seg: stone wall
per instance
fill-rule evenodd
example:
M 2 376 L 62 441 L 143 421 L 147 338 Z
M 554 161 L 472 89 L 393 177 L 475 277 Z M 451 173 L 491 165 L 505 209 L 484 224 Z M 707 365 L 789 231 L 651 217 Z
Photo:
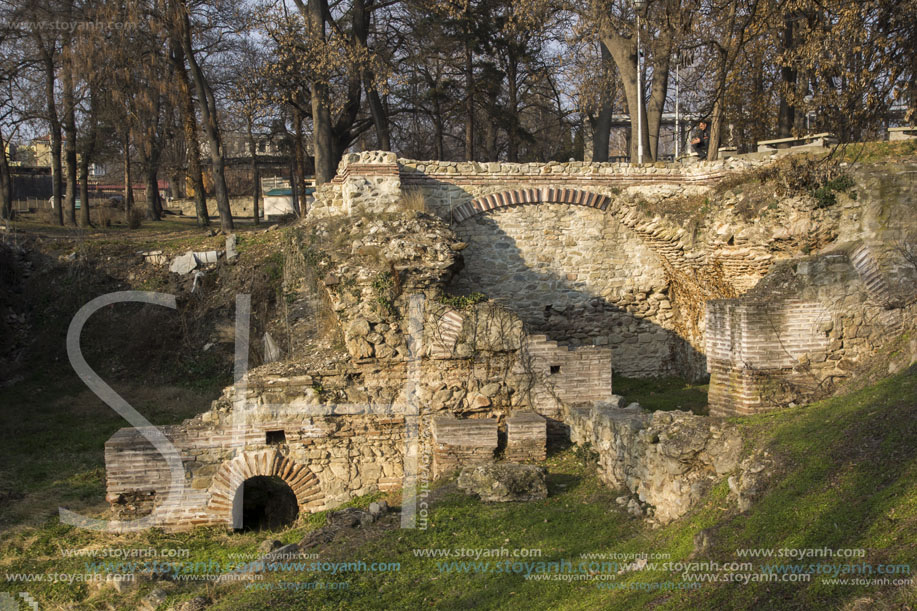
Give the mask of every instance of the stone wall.
M 704 375 L 702 320 L 677 325 L 678 312 L 669 295 L 672 274 L 681 275 L 687 283 L 710 274 L 699 274 L 697 269 L 714 264 L 725 284 L 734 279 L 733 292 L 747 289 L 767 270 L 772 257 L 754 249 L 724 245 L 713 259 L 692 249 L 691 237 L 680 224 L 646 213 L 643 202 L 704 193 L 726 174 L 748 168 L 753 163 L 737 159 L 686 166 L 678 164 L 651 164 L 641 167 L 620 163 L 561 163 L 535 164 L 428 162 L 398 159 L 391 153 L 367 152 L 344 156 L 334 180 L 320 189 L 311 215 L 318 217 L 392 212 L 412 196 L 453 227 L 462 242 L 463 267 L 454 278 L 451 290 L 465 294 L 481 291 L 519 314 L 529 329 L 569 345 L 608 345 L 620 356 L 618 371 L 623 375 L 639 377 L 678 374 L 695 377 Z
M 452 283 L 452 289 L 460 293 L 480 291 L 519 314 L 529 329 L 573 346 L 594 344 L 609 346 L 615 355 L 616 369 L 622 376 L 639 377 L 674 374 L 677 368 L 672 354 L 683 341 L 674 331 L 672 305 L 668 298 L 668 283 L 660 256 L 634 233 L 611 216 L 597 209 L 567 204 L 550 206 L 510 207 L 474 217 L 457 225 L 454 231 L 469 247 L 463 251 L 465 267 Z
M 759 163 L 736 158 L 709 163 L 690 165 L 655 163 L 640 167 L 625 163 L 556 162 L 532 163 L 422 161 L 397 158 L 394 153 L 379 151 L 344 154 L 332 182 L 319 188 L 314 211 L 332 208 L 349 213 L 365 203 L 378 211 L 398 200 L 403 191 L 420 190 L 432 212 L 449 219 L 454 208 L 482 195 L 526 187 L 584 188 L 603 195 L 619 193 L 622 188 L 664 185 L 677 192 L 687 185 L 702 186 L 712 184 L 728 173 L 747 168 Z
M 201 525 L 242 526 L 232 510 L 239 487 L 250 476 L 275 475 L 286 481 L 300 501 L 300 511 L 309 512 L 333 507 L 354 497 L 403 485 L 407 430 L 418 443 L 417 456 L 433 458 L 418 465 L 420 472 L 438 476 L 464 463 L 493 461 L 498 427 L 508 428 L 513 453 L 522 452 L 527 460 L 544 456 L 545 422 L 540 416 L 540 436 L 531 412 L 563 409 L 553 385 L 564 389 L 560 394 L 573 396 L 572 388 L 589 389 L 599 397 L 599 381 L 609 385 L 603 396 L 610 396 L 610 356 L 607 350 L 588 348 L 584 363 L 600 354 L 608 364 L 607 372 L 595 368 L 571 369 L 569 381 L 558 371 L 546 383 L 511 364 L 521 357 L 507 354 L 509 365 L 500 365 L 498 354 L 477 353 L 475 357 L 444 359 L 425 358 L 416 363 L 374 359 L 358 363 L 326 363 L 324 370 L 304 371 L 279 362 L 251 372 L 243 385 L 228 388 L 211 410 L 180 425 L 160 429 L 182 457 L 182 474 L 175 482 L 166 462 L 138 429 L 120 429 L 106 444 L 107 497 L 118 520 L 151 516 L 153 525 L 172 530 Z M 510 418 L 521 411 L 531 414 L 524 422 Z M 575 360 L 576 352 L 565 347 L 569 362 Z
M 171 530 L 206 524 L 241 527 L 240 516 L 233 517 L 232 508 L 236 492 L 247 477 L 278 476 L 290 486 L 299 501 L 300 511 L 312 512 L 332 507 L 356 495 L 402 486 L 405 417 L 395 414 L 364 414 L 362 408 L 321 409 L 314 399 L 313 380 L 273 378 L 271 386 L 284 393 L 285 404 L 257 404 L 268 395 L 265 391 L 249 387 L 247 404 L 240 403 L 240 397 L 227 395 L 231 402 L 218 402 L 214 409 L 178 426 L 163 427 L 163 432 L 181 455 L 183 471 L 179 486 L 173 481 L 166 461 L 138 429 L 121 429 L 106 443 L 107 497 L 118 519 L 131 519 L 151 514 L 155 525 Z M 234 400 L 240 411 L 229 408 Z M 137 503 L 138 494 L 145 502 Z
M 738 466 L 742 448 L 742 439 L 734 428 L 719 419 L 703 417 L 680 411 L 647 413 L 637 406 L 624 408 L 608 402 L 572 407 L 568 414 L 572 442 L 588 445 L 596 452 L 600 479 L 611 487 L 625 489 L 636 497 L 633 508 L 660 523 L 667 523 L 685 514 L 714 484 Z
M 714 415 L 742 415 L 761 412 L 791 404 L 800 404 L 829 394 L 840 384 L 849 379 L 890 340 L 895 338 L 905 320 L 904 299 L 896 300 L 877 259 L 872 256 L 869 245 L 859 241 L 825 254 L 781 263 L 751 291 L 739 299 L 710 301 L 707 305 L 707 360 L 710 373 L 709 398 L 710 413 Z M 917 294 L 917 285 L 911 280 L 898 287 L 898 291 L 910 284 L 912 295 Z

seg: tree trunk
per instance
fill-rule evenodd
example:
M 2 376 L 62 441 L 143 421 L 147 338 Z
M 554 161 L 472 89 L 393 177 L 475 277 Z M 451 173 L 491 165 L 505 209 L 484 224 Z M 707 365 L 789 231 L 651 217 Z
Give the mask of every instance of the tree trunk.
M 54 62 L 49 52 L 45 49 L 43 40 L 38 37 L 38 45 L 40 50 L 45 79 L 45 97 L 47 118 L 49 125 L 49 140 L 51 159 L 52 183 L 52 200 L 59 226 L 64 224 L 62 194 L 61 127 L 55 104 L 55 84 L 56 80 Z
M 161 204 L 158 187 L 158 170 L 155 164 L 149 162 L 146 164 L 145 177 L 147 208 L 147 219 L 154 221 L 161 221 Z
M 85 138 L 83 142 L 82 153 L 79 163 L 80 196 L 81 204 L 81 225 L 85 227 L 91 226 L 89 194 L 89 185 L 88 185 L 90 161 L 95 151 L 98 132 L 93 105 L 91 104 L 90 116 L 87 119 L 90 125 Z
M 181 16 L 182 26 L 182 46 L 190 68 L 192 78 L 198 97 L 205 131 L 208 141 L 214 185 L 214 192 L 221 223 L 221 227 L 224 232 L 230 232 L 234 227 L 225 179 L 225 163 L 218 124 L 216 102 L 211 88 L 195 56 L 192 44 L 190 17 L 184 10 Z
M 12 216 L 12 181 L 10 168 L 6 150 L 6 142 L 0 130 L 0 218 L 9 220 Z
M 253 127 L 250 119 L 247 124 L 248 137 L 251 162 L 251 170 L 253 185 L 253 220 L 255 225 L 258 225 L 260 221 L 259 216 L 259 205 L 261 196 L 260 179 L 260 175 L 257 162 L 257 155 L 256 144 L 253 132 Z
M 611 121 L 613 110 L 612 105 L 606 101 L 602 106 L 597 115 L 588 117 L 592 131 L 592 162 L 607 162 L 609 157 L 609 145 Z
M 474 140 L 475 133 L 474 118 L 474 82 L 473 59 L 473 51 L 470 33 L 467 33 L 464 48 L 464 68 L 465 102 L 465 161 L 475 161 Z
M 367 92 L 367 96 L 377 138 L 378 145 L 380 150 L 390 151 L 391 149 L 389 122 L 380 96 L 377 90 L 372 83 L 374 76 L 372 72 L 367 72 L 364 77 L 364 86 Z
M 147 140 L 141 148 L 141 159 L 144 176 L 144 180 L 146 204 L 146 218 L 151 221 L 157 221 L 161 220 L 160 212 L 161 208 L 158 195 L 158 169 L 156 160 L 154 158 L 154 147 L 155 131 L 147 130 Z
M 499 127 L 498 122 L 499 110 L 497 97 L 500 91 L 492 88 L 489 88 L 484 91 L 484 101 L 486 112 L 484 120 L 483 133 L 483 155 L 479 154 L 479 158 L 488 161 L 493 161 L 497 159 L 498 151 L 498 141 Z
M 373 71 L 369 69 L 364 69 L 361 76 L 363 87 L 366 91 L 367 99 L 377 138 L 378 149 L 387 151 L 391 149 L 388 119 L 380 96 L 374 82 L 375 78 Z M 354 0 L 353 5 L 353 34 L 355 46 L 362 47 L 369 56 L 367 43 L 370 24 L 371 12 L 368 6 L 373 0 Z
M 638 126 L 637 120 L 637 59 L 636 40 L 625 38 L 615 33 L 612 33 L 603 37 L 602 41 L 611 54 L 619 73 L 624 90 L 628 113 L 631 118 L 630 157 L 632 163 L 636 163 L 638 156 L 638 138 L 643 137 L 645 155 L 649 151 L 646 124 L 646 113 L 641 110 L 642 124 Z
M 708 144 L 707 160 L 712 161 L 718 159 L 718 151 L 722 138 L 722 132 L 724 116 L 725 93 L 730 70 L 733 66 L 742 48 L 747 42 L 748 27 L 757 14 L 759 4 L 756 0 L 747 8 L 740 24 L 737 20 L 737 3 L 729 4 L 723 29 L 724 38 L 715 44 L 718 52 L 718 64 L 716 68 L 715 95 L 710 127 L 710 136 Z
M 609 157 L 609 146 L 611 123 L 613 113 L 614 91 L 603 91 L 599 99 L 600 106 L 597 114 L 588 116 L 588 120 L 592 131 L 592 162 L 607 162 Z M 600 43 L 600 48 L 604 82 L 608 82 L 609 68 L 613 60 L 610 53 L 604 43 Z
M 437 161 L 442 161 L 444 158 L 444 121 L 440 107 L 441 106 L 437 103 L 435 107 L 434 126 L 435 133 L 434 138 L 434 156 Z
M 129 222 L 130 216 L 135 203 L 132 181 L 132 171 L 130 155 L 130 128 L 125 125 L 123 136 L 123 162 L 124 184 L 124 202 L 125 222 Z
M 917 124 L 917 50 L 912 45 L 909 52 L 910 56 L 910 80 L 907 88 L 908 92 L 908 109 L 905 118 L 906 122 L 911 125 Z
M 64 148 L 66 168 L 66 204 L 69 223 L 76 226 L 77 169 L 77 140 L 73 75 L 72 63 L 68 59 L 63 65 L 63 92 L 64 114 L 63 126 L 65 137 Z
M 313 151 L 315 170 L 315 180 L 317 186 L 333 180 L 334 174 L 334 149 L 330 108 L 330 98 L 328 84 L 314 80 L 312 84 L 311 101 L 313 128 Z M 310 36 L 317 40 L 325 40 L 325 17 L 328 13 L 328 5 L 327 0 L 309 0 L 307 8 L 303 6 L 300 0 L 296 0 L 306 19 Z
M 188 149 L 188 172 L 194 193 L 195 209 L 198 226 L 205 227 L 211 224 L 206 202 L 206 196 L 200 159 L 200 146 L 199 133 L 190 82 L 186 71 L 184 50 L 179 40 L 173 37 L 171 57 L 179 87 L 180 103 L 183 133 Z
M 145 128 L 146 138 L 141 147 L 141 153 L 145 175 L 147 219 L 151 221 L 160 221 L 162 208 L 158 190 L 158 174 L 161 151 L 161 141 L 158 133 L 161 102 L 161 96 L 155 95 L 152 102 L 152 108 Z
M 647 132 L 649 143 L 649 160 L 655 160 L 659 159 L 658 146 L 663 114 L 667 95 L 672 45 L 671 38 L 663 31 L 657 39 L 656 55 L 653 62 L 653 79 L 650 94 L 646 108 Z
M 81 226 L 86 227 L 91 226 L 89 198 L 89 187 L 88 183 L 89 175 L 89 165 L 88 156 L 84 153 L 79 162 L 79 188 L 81 207 L 80 222 Z
M 362 89 L 362 80 L 359 71 L 352 67 L 347 78 L 347 92 L 344 105 L 342 110 L 332 125 L 332 133 L 331 178 L 335 175 L 336 169 L 345 151 L 351 145 L 354 135 L 352 129 L 362 109 L 361 101 Z
M 304 153 L 305 149 L 302 126 L 303 120 L 302 113 L 297 106 L 294 110 L 294 136 L 293 175 L 291 178 L 291 184 L 293 200 L 297 213 L 301 216 L 305 216 L 305 211 L 300 204 L 299 195 L 302 191 L 300 185 L 304 185 L 306 172 L 305 163 L 305 157 Z
M 723 95 L 716 99 L 713 106 L 710 129 L 710 136 L 708 144 L 707 161 L 715 161 L 718 157 L 718 151 L 722 135 L 723 119 Z
M 444 138 L 445 128 L 445 121 L 441 98 L 441 94 L 439 90 L 439 81 L 434 79 L 433 76 L 428 74 L 425 78 L 429 91 L 431 102 L 433 109 L 431 118 L 434 126 L 434 159 L 439 161 L 444 160 L 445 150 Z
M 782 65 L 780 71 L 783 88 L 780 97 L 778 112 L 777 134 L 780 139 L 792 136 L 795 121 L 795 107 L 789 103 L 788 98 L 791 94 L 795 94 L 797 74 L 795 69 L 790 65 Z M 787 15 L 784 20 L 781 45 L 784 51 L 790 50 L 794 45 L 793 21 L 791 15 Z
M 507 66 L 507 104 L 511 117 L 511 121 L 507 131 L 507 160 L 510 162 L 518 162 L 519 158 L 519 126 L 520 124 L 518 106 L 518 64 L 514 57 L 510 57 Z

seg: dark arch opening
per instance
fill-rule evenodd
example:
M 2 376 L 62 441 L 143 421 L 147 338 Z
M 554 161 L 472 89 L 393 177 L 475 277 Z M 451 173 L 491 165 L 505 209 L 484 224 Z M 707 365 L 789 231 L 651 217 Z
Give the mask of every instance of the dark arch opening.
M 278 476 L 255 476 L 244 481 L 237 494 L 242 494 L 242 525 L 240 530 L 246 531 L 257 530 L 276 530 L 287 526 L 295 522 L 299 511 L 297 499 L 293 491 L 287 483 Z

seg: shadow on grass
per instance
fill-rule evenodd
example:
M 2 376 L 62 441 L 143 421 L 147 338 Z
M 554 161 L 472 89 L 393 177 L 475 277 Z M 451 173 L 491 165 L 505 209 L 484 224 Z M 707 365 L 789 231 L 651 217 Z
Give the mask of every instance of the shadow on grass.
M 570 492 L 576 489 L 582 481 L 582 477 L 575 475 L 560 473 L 548 473 L 546 480 L 549 495 L 553 495 L 565 492 Z

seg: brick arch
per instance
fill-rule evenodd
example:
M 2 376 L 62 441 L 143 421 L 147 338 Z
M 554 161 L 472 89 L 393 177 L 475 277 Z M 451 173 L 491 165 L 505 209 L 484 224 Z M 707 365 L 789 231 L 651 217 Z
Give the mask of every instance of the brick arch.
M 696 275 L 699 263 L 703 265 L 704 261 L 688 261 L 685 256 L 685 246 L 681 239 L 687 234 L 686 230 L 659 216 L 651 218 L 644 217 L 622 205 L 620 201 L 608 196 L 581 189 L 543 187 L 511 190 L 477 197 L 452 209 L 453 222 L 457 224 L 488 211 L 519 206 L 538 204 L 568 204 L 596 209 L 611 215 L 625 227 L 633 231 L 663 260 L 664 264 L 685 274 Z
M 314 511 L 320 508 L 324 503 L 319 481 L 316 475 L 305 466 L 284 456 L 275 450 L 265 450 L 254 452 L 246 452 L 222 464 L 214 477 L 209 492 L 208 510 L 232 525 L 233 520 L 233 504 L 239 488 L 247 479 L 258 476 L 277 476 L 289 485 L 296 497 L 300 511 Z
M 563 189 L 545 187 L 537 188 L 511 190 L 478 197 L 458 206 L 453 209 L 453 217 L 455 222 L 459 223 L 484 212 L 497 209 L 525 205 L 545 203 L 555 203 L 577 205 L 593 208 L 603 211 L 607 211 L 611 205 L 612 201 L 611 197 L 580 189 Z

